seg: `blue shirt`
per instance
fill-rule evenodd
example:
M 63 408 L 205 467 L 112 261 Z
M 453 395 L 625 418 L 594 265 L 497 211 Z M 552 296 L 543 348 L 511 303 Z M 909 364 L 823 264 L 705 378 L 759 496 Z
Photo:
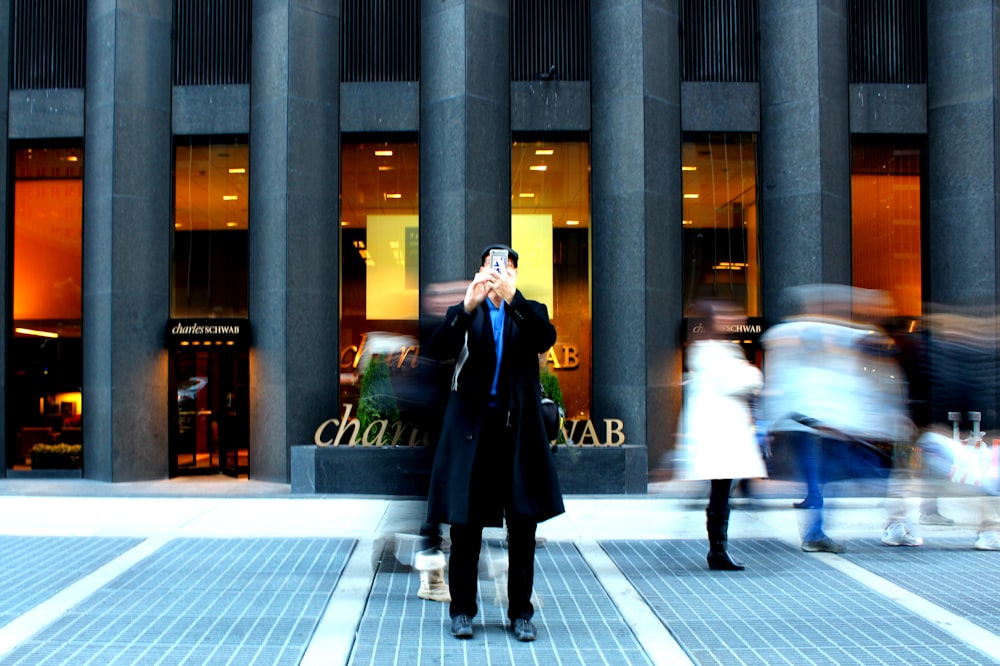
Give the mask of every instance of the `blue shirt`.
M 503 331 L 505 315 L 504 302 L 502 300 L 499 306 L 495 306 L 490 299 L 486 299 L 490 314 L 496 351 L 497 359 L 491 390 L 491 398 L 496 398 L 500 371 L 503 348 Z

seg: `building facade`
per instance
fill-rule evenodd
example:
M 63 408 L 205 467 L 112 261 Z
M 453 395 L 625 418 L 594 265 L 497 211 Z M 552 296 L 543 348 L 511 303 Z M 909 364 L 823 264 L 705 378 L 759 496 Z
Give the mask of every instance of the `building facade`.
M 702 295 L 723 296 L 744 306 L 749 349 L 755 355 L 754 328 L 787 314 L 786 287 L 827 281 L 888 290 L 902 315 L 919 317 L 928 303 L 996 308 L 1000 286 L 997 245 L 1000 174 L 1000 2 L 925 0 L 509 0 L 146 0 L 0 0 L 0 161 L 4 310 L 0 474 L 9 476 L 66 474 L 116 482 L 216 471 L 290 483 L 296 447 L 382 445 L 391 429 L 359 423 L 366 351 L 380 354 L 397 374 L 416 366 L 413 345 L 436 312 L 432 295 L 472 275 L 485 244 L 508 241 L 523 254 L 522 289 L 548 304 L 560 338 L 544 362 L 559 380 L 566 401 L 568 446 L 636 448 L 643 476 L 670 456 L 678 414 L 686 306 Z M 79 459 L 54 472 L 38 461 L 75 443 Z M 359 465 L 384 465 L 372 449 Z M 398 438 L 418 443 L 421 434 L 396 432 Z

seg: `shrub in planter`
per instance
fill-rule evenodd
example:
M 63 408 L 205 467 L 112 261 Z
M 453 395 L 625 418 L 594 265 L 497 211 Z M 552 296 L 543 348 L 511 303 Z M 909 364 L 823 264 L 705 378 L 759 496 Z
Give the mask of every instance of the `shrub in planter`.
M 82 445 L 61 443 L 51 444 L 38 443 L 32 447 L 31 454 L 32 469 L 78 469 L 81 465 Z
M 400 420 L 400 413 L 395 395 L 392 386 L 389 367 L 385 359 L 378 355 L 373 355 L 368 362 L 361 377 L 360 384 L 360 393 L 357 417 L 360 423 L 361 432 L 366 432 L 369 426 L 376 421 L 385 420 L 390 426 Z

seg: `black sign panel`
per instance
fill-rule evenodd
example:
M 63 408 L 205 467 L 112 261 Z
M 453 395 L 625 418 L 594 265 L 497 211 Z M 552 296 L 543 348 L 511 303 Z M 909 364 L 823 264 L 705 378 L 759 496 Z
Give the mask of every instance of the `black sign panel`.
M 166 343 L 169 348 L 188 347 L 205 347 L 224 346 L 248 349 L 251 341 L 249 320 L 244 318 L 203 318 L 190 318 L 188 319 L 168 319 L 166 330 Z

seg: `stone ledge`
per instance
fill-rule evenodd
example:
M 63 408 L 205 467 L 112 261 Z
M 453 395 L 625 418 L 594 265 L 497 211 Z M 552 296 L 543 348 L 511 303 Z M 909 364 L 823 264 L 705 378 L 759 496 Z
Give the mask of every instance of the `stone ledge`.
M 434 451 L 424 447 L 318 447 L 314 445 L 291 446 L 291 492 L 298 494 L 355 494 L 426 497 Z M 648 478 L 647 449 L 639 444 L 612 447 L 559 447 L 555 455 L 557 469 L 563 494 L 646 494 Z

